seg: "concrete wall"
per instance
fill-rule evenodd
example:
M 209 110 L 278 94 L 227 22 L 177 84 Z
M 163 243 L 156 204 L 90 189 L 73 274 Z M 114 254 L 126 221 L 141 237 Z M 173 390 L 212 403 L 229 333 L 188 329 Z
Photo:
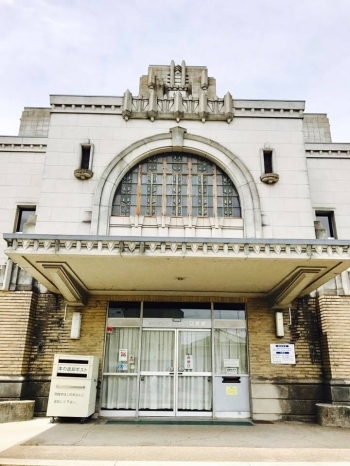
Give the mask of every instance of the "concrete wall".
M 51 117 L 48 145 L 42 188 L 37 213 L 37 233 L 75 234 L 90 234 L 90 224 L 83 222 L 85 212 L 92 210 L 94 195 L 99 180 L 105 168 L 120 152 L 133 143 L 156 134 L 165 133 L 169 134 L 169 129 L 175 125 L 173 121 L 130 120 L 126 123 L 120 115 L 65 114 L 53 113 Z M 242 160 L 252 175 L 258 189 L 265 228 L 263 236 L 274 238 L 315 238 L 306 163 L 301 119 L 255 118 L 235 118 L 229 126 L 226 122 L 209 122 L 203 123 L 191 121 L 181 122 L 181 126 L 186 128 L 188 133 L 211 139 L 221 144 Z M 74 178 L 74 170 L 80 166 L 80 146 L 87 138 L 94 146 L 93 179 L 81 181 Z M 275 167 L 281 181 L 274 185 L 266 185 L 260 181 L 262 170 L 262 150 L 266 144 L 275 151 Z
M 50 121 L 50 108 L 25 108 L 22 113 L 19 132 L 19 136 L 25 136 L 30 137 L 34 136 L 47 137 L 49 129 Z
M 330 126 L 327 114 L 312 114 L 304 113 L 303 126 L 304 134 L 304 138 L 306 143 L 328 143 L 332 142 Z
M 339 155 L 335 153 L 329 157 L 324 153 L 320 155 L 314 154 L 308 156 L 307 161 L 310 184 L 311 199 L 314 210 L 328 210 L 334 212 L 335 226 L 338 239 L 348 239 L 350 235 L 350 160 L 349 155 Z
M 0 264 L 6 263 L 6 257 L 3 251 L 6 245 L 2 237 L 2 233 L 14 231 L 15 227 L 17 207 L 28 205 L 37 205 L 39 199 L 45 160 L 45 148 L 43 145 L 46 140 L 42 138 L 24 138 L 0 137 L 0 246 Z

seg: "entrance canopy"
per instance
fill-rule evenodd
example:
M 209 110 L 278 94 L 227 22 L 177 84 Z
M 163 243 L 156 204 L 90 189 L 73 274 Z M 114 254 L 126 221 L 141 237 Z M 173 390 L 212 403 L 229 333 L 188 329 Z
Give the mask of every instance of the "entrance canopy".
M 350 241 L 332 240 L 289 240 L 185 238 L 45 235 L 17 233 L 3 235 L 8 244 L 7 255 L 52 292 L 61 293 L 70 305 L 85 305 L 89 294 L 114 295 L 122 294 L 149 295 L 178 295 L 267 297 L 272 308 L 286 308 L 295 298 L 309 293 L 350 267 Z

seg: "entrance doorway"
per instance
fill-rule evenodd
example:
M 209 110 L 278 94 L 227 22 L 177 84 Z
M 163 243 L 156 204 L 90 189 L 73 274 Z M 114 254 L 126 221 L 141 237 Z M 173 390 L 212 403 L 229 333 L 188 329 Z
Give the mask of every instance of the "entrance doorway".
M 199 303 L 177 302 L 162 303 L 146 302 L 112 302 L 109 306 L 107 319 L 100 415 L 114 417 L 162 416 L 177 417 L 184 416 L 246 418 L 250 416 L 246 316 L 244 303 Z
M 139 408 L 139 415 L 150 416 L 166 416 L 189 415 L 210 416 L 212 411 L 212 353 L 211 330 L 169 329 L 144 329 L 142 334 L 141 351 Z

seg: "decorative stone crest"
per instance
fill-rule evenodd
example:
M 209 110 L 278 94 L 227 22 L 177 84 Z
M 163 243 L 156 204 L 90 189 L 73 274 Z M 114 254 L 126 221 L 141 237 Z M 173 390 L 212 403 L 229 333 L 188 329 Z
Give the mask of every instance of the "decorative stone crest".
M 173 60 L 169 66 L 161 66 L 153 65 L 149 67 L 148 76 L 141 76 L 140 83 L 139 96 L 133 96 L 128 89 L 123 95 L 122 115 L 126 122 L 130 118 L 149 118 L 152 122 L 156 119 L 174 119 L 179 123 L 182 119 L 189 120 L 201 120 L 204 124 L 206 120 L 231 122 L 234 116 L 232 95 L 228 92 L 222 99 L 216 96 L 216 83 L 214 78 L 208 78 L 208 72 L 206 67 L 188 67 L 184 60 L 180 65 L 175 65 Z

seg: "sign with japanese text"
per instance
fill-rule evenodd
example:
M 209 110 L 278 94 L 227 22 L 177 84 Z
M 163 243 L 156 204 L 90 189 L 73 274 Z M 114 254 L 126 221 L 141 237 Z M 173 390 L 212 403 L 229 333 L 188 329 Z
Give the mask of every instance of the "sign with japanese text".
M 270 348 L 271 364 L 296 364 L 295 359 L 295 349 L 294 344 L 270 344 Z
M 238 387 L 236 386 L 226 386 L 226 395 L 229 396 L 237 396 L 238 394 Z

